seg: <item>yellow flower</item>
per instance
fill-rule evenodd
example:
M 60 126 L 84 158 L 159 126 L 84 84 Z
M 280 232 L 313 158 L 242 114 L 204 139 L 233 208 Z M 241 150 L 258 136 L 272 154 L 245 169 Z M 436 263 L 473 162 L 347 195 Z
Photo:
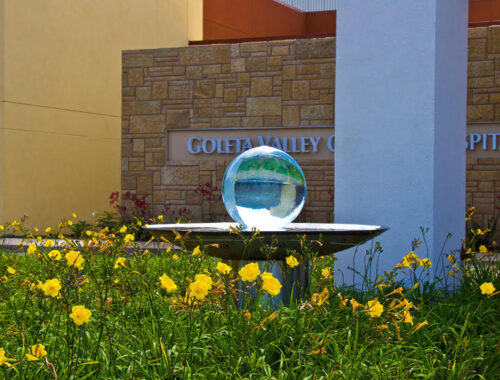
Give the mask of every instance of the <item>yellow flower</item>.
M 195 298 L 199 300 L 200 300 L 204 299 L 207 295 L 209 290 L 206 283 L 202 281 L 193 281 L 189 286 L 190 295 Z
M 12 360 L 14 359 L 10 359 L 6 357 L 5 356 L 5 350 L 2 348 L 0 348 L 0 366 L 6 364 L 8 365 L 7 361 Z
M 67 223 L 68 226 L 72 226 L 73 224 L 74 223 L 70 220 L 68 220 Z
M 177 290 L 177 286 L 173 280 L 168 276 L 164 273 L 163 275 L 159 277 L 161 283 L 160 287 L 168 292 L 174 292 Z
M 340 307 L 345 307 L 347 304 L 349 300 L 350 299 L 343 299 L 342 295 L 339 292 L 338 296 L 340 301 L 339 304 Z
M 125 268 L 126 266 L 126 259 L 122 257 L 118 257 L 115 262 L 113 269 L 119 269 L 121 267 Z
M 209 291 L 212 288 L 213 284 L 213 280 L 208 276 L 204 274 L 196 274 L 195 277 L 195 281 L 199 281 L 204 282 L 207 287 Z
M 4 226 L 2 225 L 0 225 L 0 231 L 3 231 L 4 230 Z
M 479 248 L 479 252 L 482 253 L 488 253 L 488 250 L 485 245 L 481 245 Z
M 69 314 L 69 317 L 73 320 L 75 324 L 79 326 L 83 324 L 84 323 L 88 323 L 91 316 L 91 311 L 84 306 L 80 305 L 76 306 L 72 306 L 72 313 Z
M 407 258 L 408 257 L 403 257 L 402 262 L 401 260 L 400 266 L 404 268 L 407 267 L 405 268 L 410 268 L 410 263 Z
M 216 269 L 223 274 L 228 274 L 231 272 L 232 268 L 228 265 L 224 263 L 220 262 L 216 265 Z
M 201 251 L 199 246 L 197 246 L 193 249 L 192 256 L 198 256 L 202 254 L 202 251 Z
M 61 258 L 61 254 L 59 250 L 52 250 L 48 253 L 48 257 L 55 260 L 60 260 Z
M 82 286 L 88 283 L 89 283 L 89 279 L 83 275 L 77 279 L 76 285 L 78 286 Z
M 88 230 L 84 233 L 88 236 L 90 236 L 94 233 L 92 231 Z
M 10 274 L 15 274 L 16 272 L 16 270 L 9 266 L 7 269 L 7 272 Z
M 493 284 L 490 282 L 484 282 L 480 287 L 481 293 L 487 295 L 489 295 L 495 292 L 495 288 Z
M 173 260 L 176 261 L 179 259 L 179 256 L 176 254 L 175 253 L 172 257 Z
M 367 311 L 371 318 L 372 317 L 380 317 L 384 309 L 383 304 L 379 303 L 377 298 L 373 299 L 375 300 L 368 301 L 367 306 Z
M 125 225 L 123 225 L 119 230 L 120 233 L 125 233 L 127 230 L 127 226 Z
M 83 269 L 82 263 L 83 265 L 84 260 L 80 252 L 78 251 L 69 251 L 65 256 L 66 261 L 67 259 L 67 266 L 72 266 L 79 270 Z
M 72 215 L 73 218 L 77 218 L 77 216 L 75 212 L 73 212 Z
M 291 268 L 293 268 L 299 265 L 298 260 L 293 256 L 291 255 L 287 257 L 286 260 L 287 265 Z
M 398 294 L 402 296 L 403 296 L 402 290 L 403 292 L 403 287 L 398 287 L 398 288 L 387 294 L 386 297 L 396 294 Z
M 328 278 L 331 276 L 331 272 L 329 267 L 322 269 L 321 273 L 323 277 Z
M 42 289 L 45 295 L 53 297 L 57 297 L 61 288 L 61 284 L 59 280 L 60 279 L 55 278 L 54 279 L 48 280 L 44 283 Z
M 26 357 L 28 361 L 36 361 L 43 357 L 47 355 L 47 351 L 45 350 L 45 346 L 41 344 L 37 344 L 32 346 L 29 352 L 30 353 L 26 353 Z
M 265 272 L 262 276 L 263 281 L 262 286 L 262 290 L 266 292 L 271 295 L 275 296 L 279 294 L 282 286 L 278 279 L 274 278 L 272 274 L 272 273 Z
M 428 323 L 426 319 L 424 322 L 419 323 L 415 326 L 413 330 L 414 332 L 419 330 L 421 328 L 427 325 L 428 325 Z
M 324 346 L 312 352 L 310 355 L 324 355 L 326 353 L 326 349 Z
M 157 221 L 163 221 L 164 216 L 163 215 L 159 215 L 157 219 L 159 220 Z
M 348 302 L 350 302 L 353 310 L 353 314 L 355 312 L 358 307 L 362 307 L 363 305 L 359 303 L 354 299 L 352 299 Z
M 45 229 L 45 233 L 47 233 L 51 232 L 52 228 L 51 230 L 51 227 L 48 227 Z
M 133 241 L 134 241 L 135 237 L 133 234 L 128 234 L 124 237 L 124 241 L 125 243 L 129 243 Z
M 249 263 L 241 268 L 239 272 L 238 272 L 242 279 L 242 281 L 251 282 L 255 281 L 261 272 L 257 263 Z
M 37 248 L 37 247 L 35 243 L 31 243 L 33 244 L 30 244 L 27 250 L 27 253 L 30 254 L 34 254 L 36 252 Z
M 404 317 L 403 322 L 406 323 L 410 323 L 413 327 L 413 318 L 410 313 L 411 312 L 407 311 L 404 313 Z
M 420 265 L 425 269 L 431 268 L 432 266 L 432 262 L 427 258 L 425 258 L 421 260 Z
M 311 298 L 311 303 L 314 305 L 320 306 L 324 303 L 328 303 L 329 292 L 327 288 L 325 287 L 323 291 L 320 293 L 314 293 Z

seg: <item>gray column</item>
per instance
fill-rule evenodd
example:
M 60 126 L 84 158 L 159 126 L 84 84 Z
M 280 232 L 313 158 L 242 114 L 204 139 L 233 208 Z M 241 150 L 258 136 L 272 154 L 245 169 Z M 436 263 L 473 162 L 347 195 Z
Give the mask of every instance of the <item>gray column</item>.
M 379 262 L 379 271 L 390 270 L 411 248 L 412 239 L 421 237 L 419 227 L 430 228 L 427 236 L 428 254 L 435 267 L 447 233 L 453 234 L 444 249 L 458 249 L 464 233 L 465 191 L 465 150 L 468 0 L 337 0 L 336 100 L 335 109 L 335 223 L 358 223 L 384 225 L 392 229 L 379 238 L 384 250 Z M 338 267 L 346 273 L 346 265 L 352 265 L 352 250 L 339 254 Z M 357 264 L 358 269 L 362 267 L 365 245 L 361 250 Z M 427 256 L 423 246 L 416 254 Z

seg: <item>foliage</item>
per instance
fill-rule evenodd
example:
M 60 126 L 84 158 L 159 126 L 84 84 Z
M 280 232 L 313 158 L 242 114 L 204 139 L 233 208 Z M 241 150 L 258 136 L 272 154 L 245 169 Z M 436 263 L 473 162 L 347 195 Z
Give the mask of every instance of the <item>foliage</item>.
M 174 242 L 151 241 L 146 249 L 139 246 L 129 228 L 123 226 L 112 231 L 108 226 L 98 231 L 86 230 L 81 244 L 66 238 L 63 246 L 56 247 L 54 241 L 40 239 L 29 245 L 26 254 L 3 251 L 0 255 L 0 377 L 25 379 L 80 378 L 338 378 L 496 378 L 500 372 L 500 343 L 498 339 L 500 321 L 498 264 L 492 264 L 481 277 L 475 277 L 470 263 L 460 264 L 450 258 L 445 260 L 462 285 L 452 291 L 425 281 L 433 263 L 418 256 L 419 241 L 414 242 L 414 250 L 404 256 L 391 272 L 378 277 L 361 291 L 334 285 L 335 265 L 333 257 L 317 257 L 314 252 L 315 242 L 301 236 L 301 250 L 289 252 L 289 266 L 310 262 L 312 288 L 299 301 L 276 308 L 275 295 L 281 288 L 266 269 L 230 267 L 205 254 L 205 247 L 201 245 L 192 250 L 185 249 L 185 237 L 179 234 Z M 20 227 L 18 222 L 1 227 L 7 232 Z M 259 237 L 257 232 L 243 243 L 246 248 Z M 270 255 L 277 247 L 277 243 L 264 248 Z M 292 270 L 283 262 L 283 272 Z M 375 266 L 376 257 L 368 262 Z M 371 269 L 359 270 L 362 275 Z
M 202 195 L 203 202 L 208 205 L 208 218 L 206 218 L 204 212 L 204 219 L 208 219 L 207 222 L 215 222 L 216 220 L 215 210 L 216 206 L 222 202 L 222 196 L 218 187 L 214 185 L 210 182 L 203 185 L 199 185 L 194 191 Z
M 497 232 L 498 217 L 496 216 L 491 217 L 484 226 L 477 222 L 474 218 L 475 207 L 469 207 L 466 212 L 466 236 L 463 242 L 467 253 L 474 252 L 478 252 L 481 246 L 491 250 L 496 248 L 496 243 L 493 239 Z

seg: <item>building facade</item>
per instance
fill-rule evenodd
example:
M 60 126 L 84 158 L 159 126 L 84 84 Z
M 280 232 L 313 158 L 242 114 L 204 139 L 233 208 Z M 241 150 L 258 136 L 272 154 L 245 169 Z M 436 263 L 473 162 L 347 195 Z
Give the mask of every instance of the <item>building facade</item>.
M 335 38 L 328 38 L 249 42 L 123 52 L 124 97 L 123 101 L 122 190 L 146 199 L 155 214 L 168 214 L 174 219 L 185 212 L 194 221 L 226 220 L 227 215 L 218 196 L 225 168 L 236 153 L 216 154 L 228 149 L 207 142 L 204 153 L 201 144 L 207 138 L 215 141 L 238 136 L 280 136 L 278 127 L 286 127 L 288 137 L 318 135 L 318 128 L 329 128 L 334 135 Z M 500 54 L 500 26 L 473 28 L 469 30 L 468 107 L 468 128 L 467 167 L 467 204 L 476 206 L 476 219 L 483 224 L 500 211 Z M 298 152 L 292 154 L 303 167 L 308 185 L 308 195 L 300 220 L 311 222 L 331 222 L 333 218 L 333 156 L 317 156 Z M 132 61 L 144 63 L 133 67 L 128 64 Z M 189 137 L 196 138 L 193 145 L 188 146 Z
M 81 219 L 92 220 L 92 211 L 101 212 L 109 207 L 108 198 L 110 193 L 120 189 L 121 97 L 121 51 L 128 49 L 186 46 L 189 40 L 202 39 L 202 0 L 152 0 L 100 1 L 90 0 L 76 1 L 0 0 L 0 221 L 4 222 L 28 215 L 30 224 L 39 227 L 56 224 L 60 218 L 76 212 Z

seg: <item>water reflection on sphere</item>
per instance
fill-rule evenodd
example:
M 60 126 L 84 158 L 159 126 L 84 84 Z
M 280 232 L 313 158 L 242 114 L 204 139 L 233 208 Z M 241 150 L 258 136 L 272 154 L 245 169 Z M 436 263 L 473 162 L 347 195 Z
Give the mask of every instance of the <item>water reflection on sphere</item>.
M 228 212 L 233 219 L 247 229 L 256 228 L 262 230 L 273 230 L 278 229 L 293 221 L 299 214 L 304 204 L 306 195 L 306 185 L 304 175 L 299 165 L 290 155 L 280 150 L 267 146 L 260 146 L 244 152 L 235 158 L 228 167 L 224 175 L 222 191 L 223 202 Z

